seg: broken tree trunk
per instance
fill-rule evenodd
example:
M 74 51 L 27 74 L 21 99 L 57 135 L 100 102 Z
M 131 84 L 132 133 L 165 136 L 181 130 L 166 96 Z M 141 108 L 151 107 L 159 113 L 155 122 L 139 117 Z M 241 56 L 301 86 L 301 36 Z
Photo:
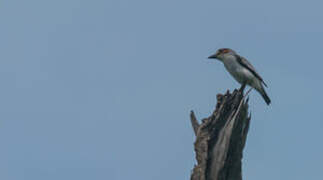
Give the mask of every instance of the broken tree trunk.
M 217 103 L 215 111 L 207 118 L 203 119 L 201 124 L 198 123 L 193 111 L 191 111 L 191 121 L 196 137 L 195 148 L 197 164 L 194 168 L 191 175 L 191 180 L 242 180 L 241 163 L 243 151 L 245 145 L 251 116 L 248 115 L 248 99 L 244 101 L 243 90 L 234 90 L 233 94 L 228 91 L 225 95 L 217 94 Z

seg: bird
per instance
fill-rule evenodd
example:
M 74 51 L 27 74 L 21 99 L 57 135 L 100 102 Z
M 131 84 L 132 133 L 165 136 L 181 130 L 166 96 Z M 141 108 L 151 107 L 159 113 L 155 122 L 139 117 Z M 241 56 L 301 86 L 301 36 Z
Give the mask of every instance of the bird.
M 264 88 L 264 86 L 267 87 L 267 86 L 263 79 L 257 72 L 255 69 L 247 59 L 239 55 L 233 50 L 229 48 L 221 48 L 216 51 L 216 53 L 208 57 L 210 59 L 216 59 L 222 62 L 227 70 L 234 78 L 237 81 L 242 85 L 240 89 L 241 90 L 242 88 L 242 92 L 246 85 L 248 85 L 258 91 L 261 95 L 265 101 L 268 106 L 271 102 L 271 101 Z

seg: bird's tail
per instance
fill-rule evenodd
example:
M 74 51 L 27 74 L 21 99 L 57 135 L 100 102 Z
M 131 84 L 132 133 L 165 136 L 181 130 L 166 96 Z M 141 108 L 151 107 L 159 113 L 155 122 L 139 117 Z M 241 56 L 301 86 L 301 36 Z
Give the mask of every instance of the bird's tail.
M 269 97 L 265 91 L 263 87 L 260 92 L 260 93 L 265 101 L 268 106 L 271 102 L 270 98 Z

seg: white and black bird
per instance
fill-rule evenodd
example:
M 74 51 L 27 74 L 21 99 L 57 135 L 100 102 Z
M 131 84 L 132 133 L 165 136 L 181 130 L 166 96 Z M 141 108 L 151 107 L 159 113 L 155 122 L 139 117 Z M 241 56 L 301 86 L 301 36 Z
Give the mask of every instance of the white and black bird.
M 218 50 L 215 54 L 210 56 L 209 59 L 217 59 L 221 61 L 229 72 L 242 86 L 241 88 L 244 89 L 245 85 L 249 85 L 255 89 L 260 93 L 267 104 L 268 105 L 269 105 L 271 101 L 266 92 L 265 91 L 264 86 L 268 87 L 267 86 L 260 75 L 256 72 L 255 68 L 243 57 L 239 55 L 234 51 L 231 49 L 227 48 L 223 48 Z

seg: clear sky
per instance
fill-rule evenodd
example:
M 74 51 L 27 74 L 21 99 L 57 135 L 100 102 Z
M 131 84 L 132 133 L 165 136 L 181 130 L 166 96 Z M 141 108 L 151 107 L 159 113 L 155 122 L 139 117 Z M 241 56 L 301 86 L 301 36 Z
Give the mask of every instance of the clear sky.
M 269 87 L 267 91 L 272 100 L 271 106 L 266 106 L 260 95 L 254 91 L 250 95 L 251 126 L 244 154 L 243 167 L 244 180 L 278 180 L 282 179 L 305 180 L 315 180 L 322 179 L 323 146 L 322 142 L 323 124 L 323 83 L 322 79 L 323 23 L 322 1 L 302 1 L 282 0 L 260 1 L 256 0 L 234 1 L 158 0 L 57 0 L 53 1 L 35 0 L 3 0 L 0 4 L 0 137 L 0 179 L 5 180 L 129 180 L 189 179 L 195 160 L 193 148 L 194 136 L 189 119 L 189 111 L 194 109 L 199 119 L 206 117 L 213 111 L 216 101 L 216 95 L 241 86 L 228 75 L 221 63 L 206 59 L 220 47 L 230 47 L 247 58 L 264 78 Z

